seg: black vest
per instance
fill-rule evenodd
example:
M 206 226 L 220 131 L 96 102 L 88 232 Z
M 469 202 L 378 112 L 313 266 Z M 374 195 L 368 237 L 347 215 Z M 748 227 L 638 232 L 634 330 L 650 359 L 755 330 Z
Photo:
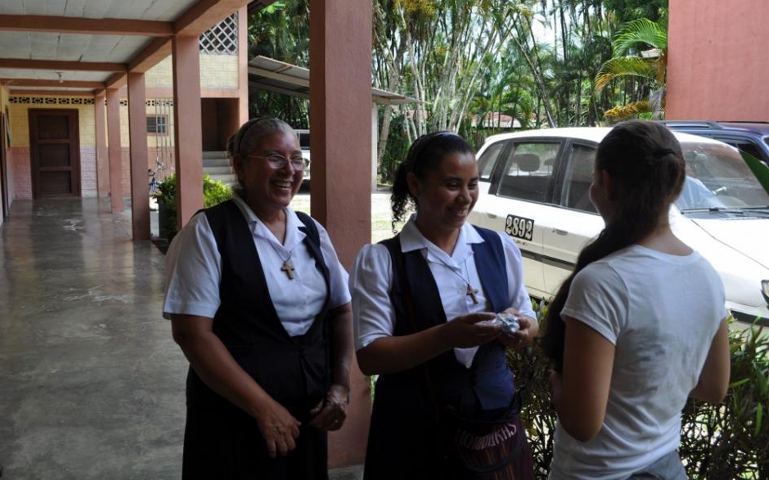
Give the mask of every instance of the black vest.
M 271 396 L 290 410 L 295 406 L 306 405 L 308 399 L 322 399 L 330 385 L 328 336 L 326 319 L 329 303 L 329 272 L 321 251 L 319 235 L 313 220 L 304 213 L 295 212 L 305 226 L 299 228 L 307 235 L 303 242 L 324 278 L 327 289 L 325 305 L 305 335 L 290 337 L 281 323 L 271 299 L 260 259 L 247 221 L 234 201 L 230 200 L 204 211 L 215 238 L 221 258 L 220 306 L 214 317 L 213 331 L 222 341 L 238 364 Z M 188 402 L 202 401 L 214 394 L 191 369 L 188 384 Z M 307 412 L 292 412 L 299 420 L 305 420 Z
M 461 410 L 474 405 L 484 410 L 491 410 L 508 407 L 511 403 L 514 391 L 512 376 L 507 366 L 504 346 L 497 342 L 492 342 L 479 348 L 469 369 L 457 362 L 453 349 L 448 351 L 426 363 L 438 404 L 452 405 Z M 400 269 L 405 268 L 417 329 L 422 330 L 447 322 L 437 286 L 423 254 L 419 251 L 401 253 L 400 238 L 396 237 L 382 242 L 390 252 L 393 268 L 391 296 L 396 316 L 394 336 L 406 335 L 414 333 L 404 307 Z M 490 301 L 493 312 L 500 312 L 509 307 L 509 295 L 504 250 L 498 234 L 489 230 L 475 227 L 483 239 L 483 243 L 473 244 L 474 258 L 485 296 Z M 420 365 L 407 371 L 380 377 L 378 381 L 385 389 L 391 385 L 410 388 L 420 387 L 425 384 L 424 367 Z

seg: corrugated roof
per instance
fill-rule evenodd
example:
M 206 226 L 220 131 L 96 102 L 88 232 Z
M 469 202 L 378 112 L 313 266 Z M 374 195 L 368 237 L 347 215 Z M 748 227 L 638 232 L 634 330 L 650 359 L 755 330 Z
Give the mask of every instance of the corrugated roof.
M 310 69 L 294 65 L 267 57 L 258 56 L 249 61 L 249 84 L 257 88 L 302 98 L 309 98 L 310 76 Z M 378 104 L 400 104 L 421 103 L 418 99 L 372 87 L 372 100 Z

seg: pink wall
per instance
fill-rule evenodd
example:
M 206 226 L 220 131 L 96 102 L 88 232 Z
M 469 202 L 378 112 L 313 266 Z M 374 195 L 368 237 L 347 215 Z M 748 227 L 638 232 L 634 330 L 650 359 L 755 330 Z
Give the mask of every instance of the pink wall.
M 769 64 L 766 60 L 767 55 L 765 38 L 766 22 L 769 17 L 769 3 L 765 0 L 743 0 L 726 2 L 722 0 L 673 0 L 669 6 L 669 24 L 666 119 L 746 120 L 769 121 Z
M 15 197 L 15 185 L 16 181 L 15 176 L 15 168 L 14 164 L 12 148 L 7 148 L 6 153 L 6 158 L 7 174 L 8 176 L 7 183 L 8 190 L 7 197 L 11 206 Z
M 29 147 L 13 147 L 8 150 L 9 170 L 9 175 L 13 183 L 12 199 L 32 199 L 32 187 L 31 172 L 30 151 Z

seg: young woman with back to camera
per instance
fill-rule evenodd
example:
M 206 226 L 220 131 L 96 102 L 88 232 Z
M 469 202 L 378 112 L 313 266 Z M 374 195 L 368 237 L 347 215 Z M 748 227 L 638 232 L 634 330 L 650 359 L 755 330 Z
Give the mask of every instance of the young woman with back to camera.
M 365 246 L 355 260 L 350 279 L 358 362 L 365 375 L 378 374 L 364 475 L 364 479 L 522 479 L 532 478 L 531 458 L 517 411 L 513 378 L 505 362 L 505 348 L 527 346 L 537 333 L 537 325 L 523 281 L 520 251 L 509 236 L 471 226 L 465 222 L 478 197 L 478 170 L 472 149 L 462 137 L 446 131 L 420 136 L 412 145 L 404 162 L 399 166 L 392 192 L 393 223 L 400 221 L 412 200 L 417 210 L 397 236 L 378 244 Z M 503 332 L 499 323 L 487 324 L 495 319 L 495 312 L 506 312 L 516 315 L 521 327 L 517 333 Z M 489 476 L 473 476 L 478 454 L 499 465 Z M 475 448 L 490 445 L 490 449 Z
M 590 198 L 607 225 L 598 237 L 581 251 L 574 273 L 563 283 L 548 311 L 543 346 L 554 365 L 551 379 L 554 403 L 558 414 L 550 479 L 661 479 L 680 480 L 688 478 L 677 452 L 680 441 L 681 412 L 688 397 L 715 403 L 722 401 L 728 388 L 730 363 L 724 291 L 720 278 L 709 263 L 672 233 L 668 210 L 681 191 L 685 176 L 685 164 L 678 141 L 667 128 L 654 122 L 630 121 L 616 125 L 598 146 Z

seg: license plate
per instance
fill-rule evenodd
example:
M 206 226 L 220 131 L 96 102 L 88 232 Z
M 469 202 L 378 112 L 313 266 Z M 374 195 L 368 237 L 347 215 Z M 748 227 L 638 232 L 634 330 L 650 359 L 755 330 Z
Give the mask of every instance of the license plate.
M 509 214 L 506 219 L 505 232 L 512 237 L 530 241 L 533 241 L 533 232 L 534 220 Z

